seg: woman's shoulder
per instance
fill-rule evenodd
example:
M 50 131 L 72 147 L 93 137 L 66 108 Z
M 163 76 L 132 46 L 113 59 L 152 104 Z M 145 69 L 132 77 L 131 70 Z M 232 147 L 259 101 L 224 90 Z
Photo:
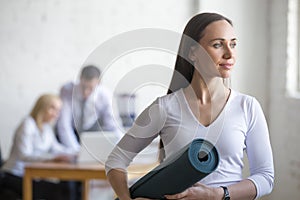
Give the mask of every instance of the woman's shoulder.
M 231 90 L 231 98 L 230 96 L 231 101 L 235 103 L 235 104 L 238 103 L 238 104 L 247 106 L 248 108 L 251 107 L 256 106 L 260 106 L 260 104 L 258 100 L 254 96 L 240 92 L 235 90 Z
M 161 101 L 169 103 L 172 102 L 177 102 L 182 100 L 182 97 L 183 93 L 182 89 L 180 89 L 172 93 L 168 94 L 158 97 L 158 100 Z
M 24 133 L 28 134 L 32 134 L 34 131 L 32 130 L 35 130 L 37 126 L 35 121 L 31 116 L 27 116 L 23 118 L 20 124 L 17 129 L 17 134 L 24 134 Z
M 36 125 L 36 123 L 34 119 L 29 115 L 29 116 L 24 117 L 21 123 L 22 124 L 27 127 L 35 127 Z
M 157 97 L 153 104 L 157 104 L 162 109 L 169 109 L 174 108 L 179 105 L 182 100 L 182 97 L 180 97 L 180 91 L 176 91 L 176 92 Z
M 232 99 L 242 101 L 254 101 L 252 100 L 256 98 L 255 97 L 248 94 L 243 93 L 236 90 L 232 90 L 231 88 L 231 93 Z

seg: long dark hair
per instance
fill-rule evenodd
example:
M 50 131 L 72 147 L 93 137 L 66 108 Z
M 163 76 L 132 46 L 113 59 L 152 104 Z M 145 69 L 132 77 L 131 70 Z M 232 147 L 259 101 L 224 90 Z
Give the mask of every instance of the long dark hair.
M 179 48 L 175 64 L 174 72 L 171 80 L 169 88 L 167 93 L 169 94 L 181 88 L 187 87 L 189 83 L 191 83 L 194 71 L 194 67 L 191 60 L 189 60 L 188 55 L 190 51 L 191 47 L 198 43 L 203 36 L 203 33 L 206 27 L 213 22 L 221 20 L 225 20 L 232 25 L 231 20 L 219 14 L 215 13 L 200 13 L 191 18 L 184 29 Z
M 200 13 L 191 18 L 184 29 L 179 48 L 175 64 L 174 72 L 171 80 L 167 94 L 177 91 L 179 89 L 187 87 L 191 83 L 194 71 L 194 67 L 191 60 L 190 61 L 188 57 L 191 47 L 198 43 L 203 36 L 203 33 L 206 27 L 213 22 L 221 20 L 225 20 L 232 25 L 232 21 L 225 17 L 219 14 L 215 13 Z M 162 140 L 160 138 L 159 149 L 159 157 L 158 159 L 160 163 L 165 157 L 164 146 Z

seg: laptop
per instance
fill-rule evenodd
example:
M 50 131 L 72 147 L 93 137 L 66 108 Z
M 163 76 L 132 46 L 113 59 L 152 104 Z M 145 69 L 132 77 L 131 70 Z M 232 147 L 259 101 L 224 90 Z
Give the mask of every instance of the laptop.
M 114 132 L 100 131 L 95 132 L 83 132 L 80 137 L 81 141 L 81 147 L 79 155 L 77 161 L 79 163 L 96 163 L 105 164 L 107 158 L 120 139 Z M 157 162 L 158 156 L 158 148 L 159 138 L 156 138 L 153 142 L 142 151 L 134 158 L 133 163 L 138 164 L 142 164 L 153 163 Z
M 99 163 L 104 164 L 108 156 L 117 143 L 120 139 L 114 132 L 104 131 L 99 131 L 95 132 L 85 132 L 81 133 L 80 137 L 81 143 L 81 148 L 78 157 L 77 162 L 80 163 Z

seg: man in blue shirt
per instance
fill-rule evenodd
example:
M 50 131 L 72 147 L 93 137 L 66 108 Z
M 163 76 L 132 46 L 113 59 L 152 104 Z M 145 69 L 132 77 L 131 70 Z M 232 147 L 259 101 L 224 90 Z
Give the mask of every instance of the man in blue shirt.
M 101 70 L 92 65 L 84 67 L 81 72 L 79 82 L 70 82 L 62 86 L 60 91 L 60 95 L 63 101 L 63 106 L 56 126 L 58 137 L 61 143 L 70 148 L 74 149 L 75 151 L 79 151 L 80 147 L 79 134 L 84 131 L 115 131 L 119 136 L 120 134 L 117 127 L 118 120 L 113 116 L 112 101 L 112 95 L 107 89 L 100 84 L 100 80 Z

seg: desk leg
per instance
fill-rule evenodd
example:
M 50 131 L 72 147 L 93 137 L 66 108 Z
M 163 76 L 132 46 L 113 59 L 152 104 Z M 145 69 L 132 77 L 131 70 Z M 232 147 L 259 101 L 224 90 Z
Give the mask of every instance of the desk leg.
M 32 180 L 28 172 L 25 172 L 23 179 L 23 200 L 32 200 Z
M 89 188 L 90 190 L 89 180 L 84 180 L 82 181 L 83 185 L 82 198 L 84 200 L 88 200 L 89 198 Z

